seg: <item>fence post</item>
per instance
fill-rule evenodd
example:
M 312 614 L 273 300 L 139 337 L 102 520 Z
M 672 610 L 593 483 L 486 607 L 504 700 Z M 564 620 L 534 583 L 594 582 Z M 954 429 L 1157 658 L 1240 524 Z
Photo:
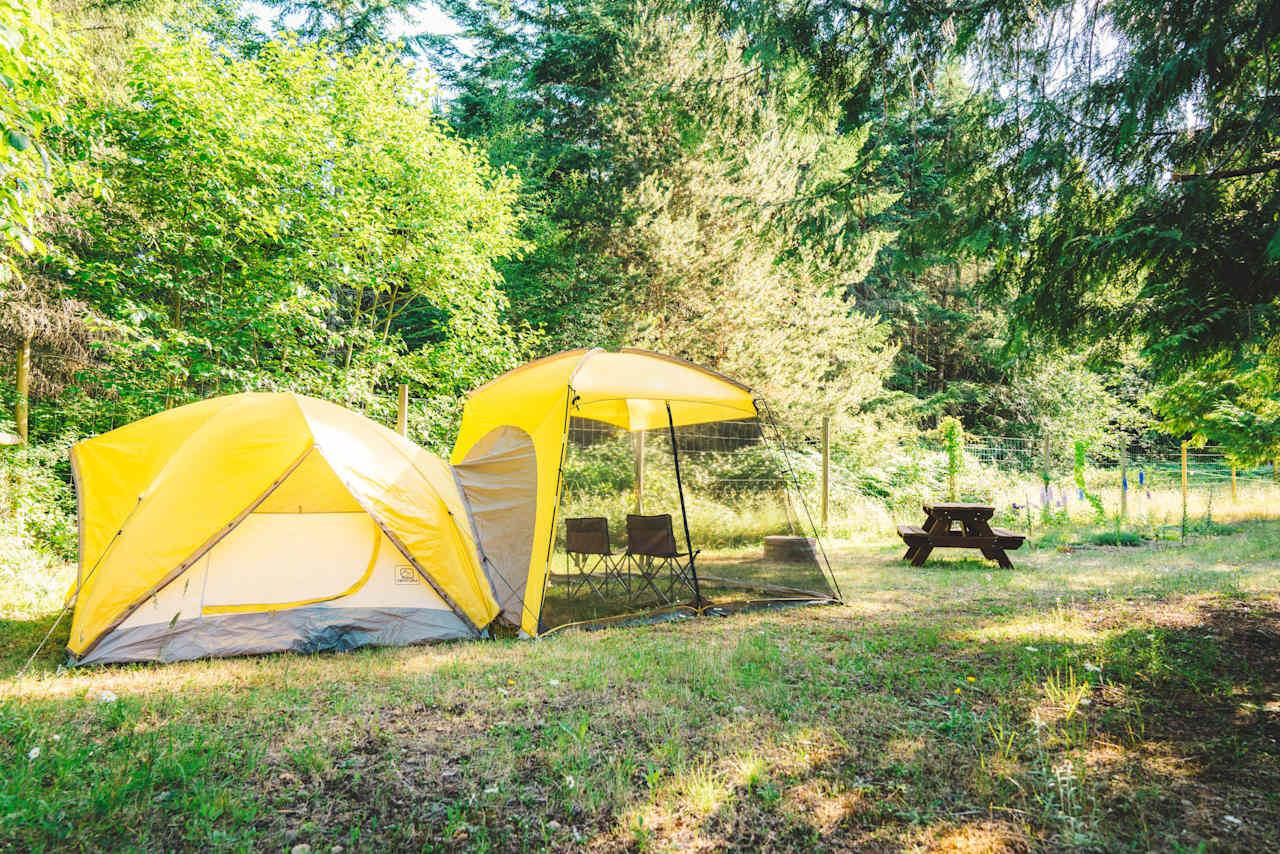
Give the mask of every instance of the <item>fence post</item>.
M 1044 438 L 1043 447 L 1044 460 L 1043 461 L 1043 481 L 1046 488 L 1048 487 L 1051 481 L 1050 458 L 1050 440 L 1047 433 Z
M 31 338 L 27 337 L 17 346 L 18 354 L 16 373 L 16 401 L 14 415 L 17 434 L 22 443 L 27 443 L 29 436 L 29 397 L 31 350 Z
M 1120 508 L 1120 518 L 1123 520 L 1127 518 L 1127 493 L 1128 489 L 1127 474 L 1127 451 L 1125 437 L 1122 431 L 1120 435 L 1119 452 L 1119 457 L 1121 481 Z
M 830 416 L 823 416 L 822 427 L 822 497 L 821 518 L 823 530 L 827 529 L 829 520 L 830 486 Z
M 407 384 L 401 383 L 398 389 L 398 402 L 397 425 L 396 430 L 402 436 L 407 436 L 407 418 L 408 388 Z
M 635 480 L 635 511 L 638 515 L 643 513 L 644 478 L 645 468 L 645 432 L 641 430 L 632 433 L 633 443 L 634 474 Z
M 1237 470 L 1234 464 L 1231 468 L 1231 499 L 1233 504 L 1237 503 L 1237 478 L 1236 480 Z
M 1181 450 L 1180 454 L 1181 466 L 1182 503 L 1181 526 L 1181 538 L 1185 540 L 1187 525 L 1188 487 L 1187 454 L 1188 443 L 1185 439 L 1181 443 Z

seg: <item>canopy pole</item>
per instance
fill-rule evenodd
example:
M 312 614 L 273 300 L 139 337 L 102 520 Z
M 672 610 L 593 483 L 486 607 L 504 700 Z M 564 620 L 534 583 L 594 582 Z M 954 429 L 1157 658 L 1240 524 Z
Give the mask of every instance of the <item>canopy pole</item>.
M 695 554 L 692 546 L 685 501 L 682 485 L 678 447 L 672 412 L 669 401 L 666 403 L 675 473 L 679 497 L 690 570 L 692 576 L 695 596 L 695 608 L 700 611 L 702 607 L 702 603 L 699 584 L 695 564 Z

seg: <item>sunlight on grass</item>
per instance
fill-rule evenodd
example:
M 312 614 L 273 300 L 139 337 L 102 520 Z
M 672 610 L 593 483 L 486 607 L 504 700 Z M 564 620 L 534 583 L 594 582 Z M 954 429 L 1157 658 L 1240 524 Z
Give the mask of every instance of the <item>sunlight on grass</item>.
M 1207 838 L 1213 818 L 1176 808 L 1206 768 L 1231 769 L 1213 784 L 1225 799 L 1270 780 L 1271 748 L 1249 735 L 1277 701 L 1257 675 L 1268 671 L 1264 659 L 1243 667 L 1237 656 L 1260 654 L 1279 619 L 1280 544 L 1260 525 L 1244 533 L 1161 548 L 1029 551 L 1012 573 L 974 562 L 908 567 L 897 545 L 841 545 L 832 552 L 848 605 L 745 612 L 728 617 L 558 635 L 536 642 L 501 641 L 55 672 L 46 660 L 24 679 L 0 682 L 0 765 L 9 775 L 0 792 L 14 839 L 58 848 L 45 823 L 55 811 L 106 848 L 121 847 L 120 826 L 161 847 L 281 849 L 288 832 L 319 850 L 338 841 L 350 850 L 404 846 L 503 851 L 517 838 L 535 847 L 661 849 L 816 848 L 840 838 L 853 847 L 959 851 L 1085 846 L 1164 850 L 1167 839 Z M 1262 851 L 1280 832 L 1260 811 L 1241 806 L 1245 846 Z M 1207 736 L 1183 722 L 1188 708 L 1229 717 Z M 1145 822 L 1109 819 L 1101 804 L 1114 802 Z

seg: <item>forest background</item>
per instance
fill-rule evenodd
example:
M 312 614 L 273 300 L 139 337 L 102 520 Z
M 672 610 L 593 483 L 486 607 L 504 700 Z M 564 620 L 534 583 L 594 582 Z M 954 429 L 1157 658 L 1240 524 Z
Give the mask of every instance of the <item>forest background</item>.
M 0 2 L 0 276 L 0 356 L 11 370 L 0 392 L 22 446 L 5 452 L 11 535 L 67 556 L 74 553 L 74 508 L 66 450 L 74 440 L 204 396 L 250 390 L 291 390 L 337 401 L 391 422 L 398 383 L 411 386 L 410 435 L 434 451 L 447 450 L 465 392 L 522 361 L 569 347 L 633 345 L 681 355 L 753 384 L 801 429 L 832 418 L 852 470 L 875 470 L 891 446 L 956 416 L 970 432 L 1142 450 L 1210 442 L 1243 467 L 1280 457 L 1280 352 L 1275 329 L 1280 272 L 1280 10 L 1272 4 L 1206 0 L 1083 2 L 704 2 L 471 0 L 302 0 L 263 5 L 223 0 L 129 0 L 101 3 Z

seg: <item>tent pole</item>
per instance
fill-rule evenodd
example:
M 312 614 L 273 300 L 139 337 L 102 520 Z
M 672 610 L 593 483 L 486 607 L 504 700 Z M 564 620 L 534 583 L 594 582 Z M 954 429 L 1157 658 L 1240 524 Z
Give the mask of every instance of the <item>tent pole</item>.
M 678 446 L 671 407 L 669 401 L 666 404 L 668 416 L 675 472 L 687 549 L 695 596 L 695 608 L 700 611 L 702 607 L 702 602 L 695 564 L 695 555 L 692 546 L 685 501 L 682 484 L 678 451 Z

